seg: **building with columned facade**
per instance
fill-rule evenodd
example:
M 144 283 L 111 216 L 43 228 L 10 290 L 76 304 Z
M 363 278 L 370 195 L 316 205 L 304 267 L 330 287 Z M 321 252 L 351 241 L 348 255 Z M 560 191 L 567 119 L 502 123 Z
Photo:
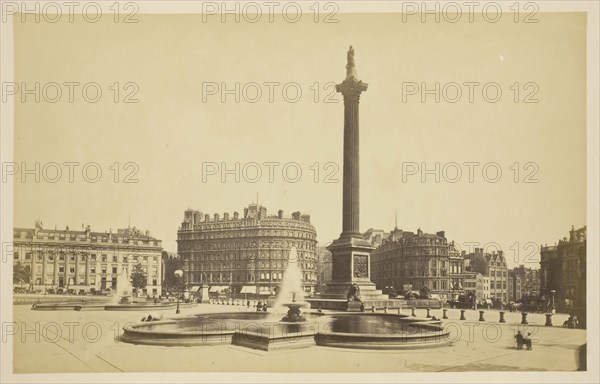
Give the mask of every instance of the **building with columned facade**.
M 143 232 L 135 228 L 118 229 L 115 234 L 111 230 L 103 232 L 93 232 L 88 224 L 80 230 L 71 230 L 68 226 L 63 230 L 43 228 L 41 221 L 36 221 L 34 228 L 13 228 L 13 264 L 18 262 L 31 268 L 30 287 L 34 290 L 44 291 L 50 289 L 66 291 L 79 294 L 93 292 L 105 293 L 116 290 L 118 279 L 129 279 L 129 275 L 134 265 L 140 262 L 147 277 L 147 285 L 142 294 L 161 295 L 162 271 L 161 263 L 162 241 L 150 236 L 149 231 Z
M 280 209 L 277 215 L 268 215 L 266 207 L 251 203 L 243 212 L 241 216 L 235 211 L 231 217 L 227 212 L 222 217 L 216 212 L 212 217 L 199 211 L 189 209 L 184 212 L 184 219 L 177 233 L 178 254 L 186 261 L 187 284 L 194 286 L 205 284 L 210 285 L 210 292 L 228 291 L 233 295 L 241 293 L 264 295 L 275 294 L 282 281 L 287 266 L 290 249 L 296 246 L 298 255 L 298 266 L 302 273 L 303 286 L 307 293 L 313 292 L 317 281 L 317 244 L 315 227 L 311 224 L 309 215 L 295 212 L 289 217 L 285 217 Z

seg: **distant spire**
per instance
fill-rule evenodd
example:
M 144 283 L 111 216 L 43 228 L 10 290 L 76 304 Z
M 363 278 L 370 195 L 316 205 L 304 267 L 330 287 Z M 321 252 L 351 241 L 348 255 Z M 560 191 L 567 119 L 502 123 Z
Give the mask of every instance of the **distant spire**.
M 397 208 L 395 211 L 395 230 L 396 230 L 398 229 L 397 224 Z

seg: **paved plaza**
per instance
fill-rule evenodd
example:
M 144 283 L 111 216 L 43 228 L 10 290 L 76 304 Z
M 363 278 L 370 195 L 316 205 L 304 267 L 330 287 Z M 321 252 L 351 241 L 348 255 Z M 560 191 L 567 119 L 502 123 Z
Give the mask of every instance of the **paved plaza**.
M 545 319 L 544 314 L 529 314 L 529 326 L 520 325 L 521 313 L 506 313 L 506 323 L 498 323 L 499 313 L 491 309 L 485 313 L 486 321 L 480 323 L 478 311 L 466 311 L 466 320 L 460 322 L 460 310 L 448 309 L 448 320 L 444 320 L 444 327 L 451 332 L 449 338 L 452 342 L 443 346 L 400 350 L 357 350 L 316 346 L 306 349 L 264 352 L 231 345 L 212 345 L 188 347 L 172 347 L 137 345 L 120 342 L 118 338 L 125 324 L 138 321 L 148 313 L 141 311 L 122 312 L 100 311 L 33 311 L 29 305 L 14 305 L 14 327 L 3 329 L 3 337 L 12 338 L 14 351 L 13 373 L 157 372 L 387 372 L 490 371 L 577 371 L 579 366 L 579 350 L 586 342 L 586 330 L 561 328 L 568 315 L 556 314 L 553 319 L 554 327 L 544 327 Z M 173 308 L 151 312 L 166 317 L 184 316 L 199 313 L 248 311 L 246 307 L 209 304 L 201 304 L 195 307 L 183 308 L 180 315 L 175 315 Z M 532 332 L 533 351 L 517 350 L 513 338 L 517 328 L 524 333 Z M 426 310 L 416 310 L 417 317 L 425 317 Z M 441 310 L 433 310 L 432 315 L 442 318 Z M 404 309 L 403 314 L 410 314 L 410 310 Z

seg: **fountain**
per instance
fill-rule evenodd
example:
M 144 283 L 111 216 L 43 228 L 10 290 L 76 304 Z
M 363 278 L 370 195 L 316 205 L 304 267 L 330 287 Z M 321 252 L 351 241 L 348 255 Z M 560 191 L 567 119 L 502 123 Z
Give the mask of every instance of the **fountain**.
M 291 303 L 287 303 L 283 304 L 285 306 L 289 308 L 287 314 L 280 320 L 283 322 L 289 322 L 294 323 L 307 321 L 305 317 L 301 315 L 300 308 L 305 307 L 309 305 L 308 303 L 299 303 L 295 301 L 296 296 L 296 292 L 292 292 L 293 298 Z
M 33 310 L 61 310 L 94 311 L 102 310 L 113 311 L 145 311 L 149 309 L 166 309 L 175 307 L 176 303 L 167 301 L 133 301 L 132 296 L 133 288 L 130 281 L 128 270 L 125 266 L 120 274 L 118 275 L 115 293 L 112 297 L 106 299 L 98 298 L 93 300 L 93 302 L 87 302 L 85 298 L 74 301 L 53 303 L 39 303 L 32 306 Z M 186 307 L 195 305 L 194 303 L 186 303 L 180 305 Z
M 118 275 L 117 280 L 115 295 L 112 304 L 131 304 L 132 298 L 132 294 L 133 288 L 130 281 L 128 272 L 127 268 L 124 267 L 121 274 Z
M 206 345 L 227 343 L 266 351 L 303 348 L 318 345 L 332 347 L 384 349 L 412 348 L 423 345 L 446 345 L 448 332 L 439 327 L 440 321 L 426 321 L 413 319 L 405 315 L 382 313 L 349 313 L 345 312 L 323 313 L 303 312 L 303 308 L 309 308 L 310 304 L 304 301 L 302 285 L 302 276 L 297 261 L 297 250 L 291 247 L 288 264 L 276 302 L 271 313 L 259 312 L 246 312 L 199 314 L 177 319 L 165 319 L 155 322 L 134 324 L 125 326 L 122 341 L 137 344 L 179 346 Z
M 283 276 L 282 282 L 279 290 L 279 294 L 273 307 L 272 311 L 274 319 L 279 319 L 279 316 L 289 314 L 293 306 L 296 309 L 294 313 L 300 314 L 300 308 L 308 307 L 310 304 L 304 301 L 304 291 L 302 285 L 302 273 L 298 265 L 298 256 L 296 247 L 292 247 L 289 252 L 288 259 L 288 264 Z
M 279 349 L 291 349 L 302 348 L 315 345 L 315 338 L 319 325 L 315 322 L 309 322 L 306 317 L 302 315 L 301 309 L 311 305 L 304 301 L 302 282 L 302 274 L 298 266 L 297 248 L 292 247 L 289 252 L 287 269 L 284 273 L 279 295 L 273 308 L 273 312 L 270 318 L 273 322 L 265 323 L 266 327 L 255 330 L 241 330 L 234 333 L 232 340 L 233 344 L 240 345 L 256 349 L 268 350 Z M 282 313 L 286 315 L 278 320 Z
M 440 326 L 441 322 L 414 318 L 401 314 L 359 312 L 363 304 L 375 307 L 392 307 L 402 304 L 397 300 L 393 300 L 376 288 L 370 280 L 370 265 L 369 254 L 374 247 L 361 237 L 359 221 L 359 176 L 358 117 L 360 93 L 366 90 L 367 84 L 357 79 L 354 57 L 354 51 L 351 47 L 347 55 L 346 79 L 335 88 L 344 95 L 344 169 L 343 192 L 343 233 L 329 248 L 333 253 L 332 280 L 328 285 L 328 291 L 316 298 L 309 299 L 310 305 L 321 310 L 318 314 L 301 310 L 309 305 L 303 296 L 302 275 L 298 267 L 296 248 L 290 249 L 288 266 L 272 313 L 248 312 L 201 314 L 156 322 L 125 325 L 121 341 L 139 344 L 182 346 L 231 343 L 252 348 L 265 350 L 302 348 L 314 345 L 330 347 L 378 349 L 395 349 L 445 345 L 449 343 L 449 331 Z M 344 312 L 322 312 L 323 309 L 333 309 Z

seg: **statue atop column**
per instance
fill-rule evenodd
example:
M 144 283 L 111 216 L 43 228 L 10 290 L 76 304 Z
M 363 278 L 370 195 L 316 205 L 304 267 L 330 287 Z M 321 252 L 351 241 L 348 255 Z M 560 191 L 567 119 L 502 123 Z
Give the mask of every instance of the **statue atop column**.
M 346 77 L 354 76 L 355 78 L 357 77 L 355 64 L 354 55 L 354 50 L 352 46 L 350 46 L 350 47 L 347 54 L 347 66 L 346 64 L 347 73 Z

